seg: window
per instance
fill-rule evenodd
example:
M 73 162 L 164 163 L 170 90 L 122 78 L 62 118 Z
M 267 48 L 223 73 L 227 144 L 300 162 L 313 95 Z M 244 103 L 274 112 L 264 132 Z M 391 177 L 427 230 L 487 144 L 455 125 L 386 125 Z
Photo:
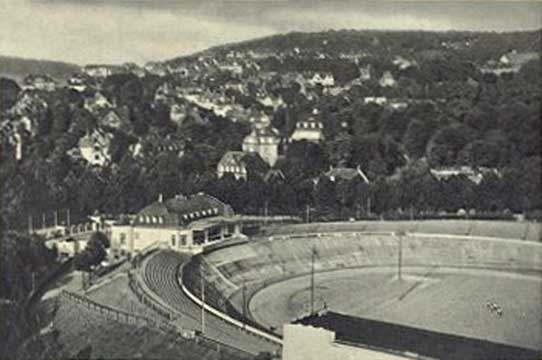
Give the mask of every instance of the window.
M 171 236 L 171 244 L 174 248 L 176 245 L 176 236 L 177 235 L 173 234 Z
M 164 217 L 160 216 L 158 219 L 160 224 L 163 224 L 164 222 Z
M 147 224 L 151 223 L 150 216 L 146 216 L 146 222 Z
M 179 240 L 180 246 L 186 246 L 186 240 L 187 236 L 185 235 L 179 235 Z
M 120 244 L 123 245 L 126 243 L 126 234 L 124 233 L 120 233 L 119 240 L 120 240 Z
M 152 219 L 153 224 L 156 224 L 157 222 L 157 217 L 155 216 L 153 216 Z

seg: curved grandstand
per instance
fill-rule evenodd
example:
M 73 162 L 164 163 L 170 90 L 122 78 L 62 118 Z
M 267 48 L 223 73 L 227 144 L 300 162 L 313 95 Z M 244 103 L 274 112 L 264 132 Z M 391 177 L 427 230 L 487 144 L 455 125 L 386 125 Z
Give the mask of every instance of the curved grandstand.
M 184 327 L 201 330 L 201 308 L 184 294 L 178 283 L 177 273 L 180 266 L 188 258 L 176 252 L 167 250 L 162 250 L 149 255 L 143 262 L 141 269 L 143 281 L 150 291 L 153 298 L 174 313 L 179 321 Z M 263 351 L 275 352 L 278 348 L 277 344 L 230 324 L 211 314 L 206 314 L 205 319 L 205 326 L 204 330 L 205 336 L 222 343 L 227 344 L 252 354 L 257 354 Z
M 184 284 L 199 298 L 199 272 L 203 274 L 208 291 L 205 301 L 233 317 L 246 319 L 279 333 L 282 324 L 307 314 L 309 307 L 309 275 L 313 262 L 316 275 L 315 300 L 317 309 L 325 307 L 345 313 L 448 333 L 540 350 L 542 331 L 539 321 L 541 314 L 540 273 L 542 269 L 542 249 L 539 224 L 471 221 L 427 221 L 423 222 L 369 222 L 295 225 L 273 229 L 268 237 L 214 250 L 194 258 L 184 272 Z M 496 302 L 505 310 L 502 320 L 486 309 L 487 302 Z M 400 251 L 403 269 L 401 282 L 397 278 L 397 267 Z

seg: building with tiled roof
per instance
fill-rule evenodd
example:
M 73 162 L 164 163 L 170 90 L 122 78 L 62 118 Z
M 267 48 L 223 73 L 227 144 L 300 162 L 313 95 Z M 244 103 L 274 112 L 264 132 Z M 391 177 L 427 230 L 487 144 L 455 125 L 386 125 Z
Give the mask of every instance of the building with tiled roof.
M 269 167 L 259 154 L 255 152 L 247 153 L 240 151 L 227 151 L 217 165 L 217 176 L 220 178 L 227 174 L 232 174 L 237 180 L 242 179 L 246 180 L 253 175 L 257 175 L 263 177 L 268 172 Z
M 299 141 L 304 140 L 314 142 L 319 142 L 323 140 L 323 123 L 316 118 L 318 114 L 318 109 L 313 109 L 313 115 L 304 120 L 296 122 L 296 127 L 293 133 L 290 138 L 290 141 Z
M 350 181 L 354 179 L 358 178 L 367 184 L 371 183 L 365 173 L 361 169 L 359 165 L 355 168 L 341 167 L 335 167 L 330 169 L 325 175 L 329 180 L 334 182 L 342 180 L 346 181 Z
M 154 246 L 167 247 L 175 250 L 195 253 L 200 252 L 207 246 L 234 237 L 242 237 L 239 221 L 230 205 L 224 203 L 215 197 L 202 193 L 189 196 L 177 195 L 165 201 L 161 194 L 157 200 L 140 210 L 133 218 L 130 224 L 120 224 L 112 226 L 111 235 L 111 245 L 113 252 L 132 253 Z
M 25 77 L 23 81 L 23 87 L 26 89 L 33 90 L 31 89 L 46 91 L 54 91 L 56 87 L 56 82 L 53 78 L 48 75 L 43 74 L 36 75 L 32 74 Z
M 88 133 L 79 140 L 78 148 L 71 154 L 79 156 L 85 160 L 90 164 L 96 166 L 104 166 L 110 162 L 111 158 L 110 151 L 109 151 L 112 138 L 112 134 L 96 129 L 92 132 Z
M 253 152 L 258 153 L 265 162 L 271 167 L 275 165 L 279 155 L 278 149 L 280 141 L 277 130 L 268 126 L 262 127 L 254 127 L 251 133 L 244 138 L 242 146 L 243 151 L 248 153 Z

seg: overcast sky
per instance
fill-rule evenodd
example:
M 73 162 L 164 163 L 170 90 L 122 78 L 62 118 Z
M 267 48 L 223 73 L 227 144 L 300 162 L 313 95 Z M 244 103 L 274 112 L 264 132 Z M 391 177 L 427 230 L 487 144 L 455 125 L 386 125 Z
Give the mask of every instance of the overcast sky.
M 134 62 L 141 63 L 151 60 L 161 60 L 187 54 L 220 44 L 291 31 L 317 31 L 329 29 L 410 29 L 433 30 L 479 30 L 504 31 L 541 28 L 542 2 L 507 2 L 487 0 L 482 2 L 462 1 L 399 2 L 367 1 L 271 0 L 178 0 L 0 0 L 0 55 L 6 55 L 73 62 L 77 64 Z

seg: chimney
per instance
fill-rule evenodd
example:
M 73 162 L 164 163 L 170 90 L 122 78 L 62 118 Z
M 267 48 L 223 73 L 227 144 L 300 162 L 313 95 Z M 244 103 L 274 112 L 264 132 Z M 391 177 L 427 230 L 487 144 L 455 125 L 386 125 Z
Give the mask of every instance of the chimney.
M 158 197 L 158 202 L 161 203 L 163 202 L 163 195 L 161 192 Z

